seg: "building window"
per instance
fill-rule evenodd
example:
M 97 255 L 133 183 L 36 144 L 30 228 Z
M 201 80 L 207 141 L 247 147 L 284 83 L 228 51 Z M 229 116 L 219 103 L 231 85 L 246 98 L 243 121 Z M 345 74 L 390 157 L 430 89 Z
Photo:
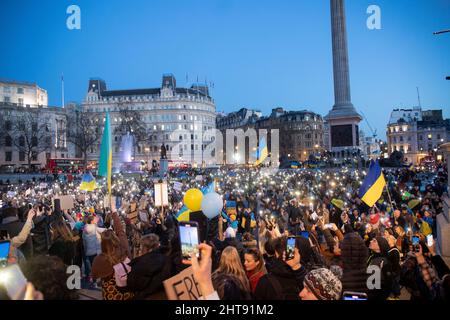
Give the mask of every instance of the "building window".
M 403 136 L 400 136 L 400 142 L 403 142 Z
M 7 135 L 5 138 L 5 146 L 10 147 L 12 146 L 12 140 L 11 136 Z
M 5 161 L 9 162 L 12 161 L 12 152 L 8 151 L 6 152 L 5 153 Z
M 419 135 L 419 140 L 422 141 L 423 140 L 423 136 L 421 135 Z
M 24 88 L 20 87 L 18 87 L 17 90 L 17 94 L 24 94 Z
M 11 131 L 11 122 L 9 121 L 5 121 L 5 129 L 9 131 L 10 129 Z
M 37 152 L 33 151 L 32 153 L 31 160 L 33 161 L 37 161 Z M 64 158 L 64 154 L 61 154 L 61 158 Z
M 61 158 L 65 158 L 65 154 L 63 152 L 61 155 Z
M 25 161 L 25 152 L 19 152 L 19 161 Z
M 437 138 L 438 140 L 442 138 L 441 137 L 440 134 L 437 134 Z
M 10 97 L 8 96 L 4 96 L 4 101 L 5 103 L 9 103 L 10 101 Z
M 428 134 L 427 138 L 428 136 L 428 140 L 431 140 L 432 138 L 432 134 Z

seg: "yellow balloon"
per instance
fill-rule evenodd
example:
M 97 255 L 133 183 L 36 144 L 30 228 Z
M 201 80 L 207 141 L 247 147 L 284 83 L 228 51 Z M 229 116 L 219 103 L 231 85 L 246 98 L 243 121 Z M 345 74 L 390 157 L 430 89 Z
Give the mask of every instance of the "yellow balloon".
M 203 194 L 200 189 L 193 188 L 188 190 L 184 196 L 184 203 L 188 209 L 189 209 L 194 212 L 196 211 L 200 211 L 201 209 L 201 204 L 203 196 Z

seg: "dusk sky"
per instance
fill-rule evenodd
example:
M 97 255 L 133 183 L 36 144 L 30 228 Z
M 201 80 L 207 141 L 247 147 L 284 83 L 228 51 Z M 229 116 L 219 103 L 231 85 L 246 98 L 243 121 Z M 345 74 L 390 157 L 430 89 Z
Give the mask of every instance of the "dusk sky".
M 218 111 L 232 112 L 244 107 L 260 109 L 266 116 L 275 107 L 281 106 L 289 110 L 309 109 L 324 116 L 334 104 L 333 88 L 330 13 L 328 0 L 171 0 L 96 1 L 80 0 L 46 0 L 34 1 L 0 0 L 0 27 L 2 38 L 0 46 L 0 77 L 33 82 L 48 90 L 50 105 L 61 105 L 61 74 L 64 73 L 66 100 L 80 102 L 85 98 L 89 77 L 99 77 L 105 80 L 109 89 L 148 88 L 161 86 L 162 73 L 174 73 L 178 86 L 186 86 L 186 73 L 189 78 L 189 86 L 197 79 L 215 83 L 212 93 Z M 372 126 L 378 130 L 379 137 L 385 138 L 385 130 L 391 109 L 398 107 L 409 108 L 418 104 L 416 87 L 419 87 L 423 108 L 442 108 L 446 117 L 450 117 L 450 81 L 445 81 L 445 76 L 450 76 L 450 33 L 433 35 L 434 31 L 450 29 L 450 0 L 346 0 L 346 6 L 352 101 L 356 108 L 364 113 Z M 75 4 L 81 8 L 81 30 L 68 30 L 66 26 L 67 6 Z M 374 4 L 380 6 L 382 30 L 369 30 L 366 25 L 368 6 Z M 361 126 L 370 135 L 365 121 Z

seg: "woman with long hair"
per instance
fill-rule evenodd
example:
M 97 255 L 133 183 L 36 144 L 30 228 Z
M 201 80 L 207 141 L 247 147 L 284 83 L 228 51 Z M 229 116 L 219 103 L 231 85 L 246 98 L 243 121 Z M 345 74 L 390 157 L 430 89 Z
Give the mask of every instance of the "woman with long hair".
M 223 250 L 220 259 L 219 266 L 212 276 L 213 282 L 214 283 L 216 279 L 220 278 L 220 275 L 225 274 L 232 275 L 236 277 L 239 282 L 239 286 L 241 291 L 249 293 L 251 292 L 249 280 L 248 279 L 236 248 L 229 246 Z
M 257 248 L 250 248 L 245 251 L 244 256 L 244 264 L 246 272 L 250 285 L 252 293 L 255 293 L 256 288 L 260 280 L 267 272 L 265 268 L 264 261 L 263 257 Z
M 92 267 L 92 277 L 95 279 L 101 279 L 102 283 L 102 292 L 103 300 L 128 300 L 133 298 L 133 294 L 130 292 L 121 290 L 116 284 L 114 266 L 125 261 L 130 255 L 129 251 L 128 240 L 121 222 L 116 212 L 112 212 L 112 217 L 114 230 L 107 230 L 101 233 L 101 253 L 95 257 Z
M 62 220 L 59 219 L 51 223 L 50 227 L 51 237 L 51 245 L 49 249 L 49 255 L 58 257 L 68 266 L 74 264 L 74 260 L 76 252 L 75 249 L 76 249 L 75 244 L 76 245 L 75 239 L 66 223 Z

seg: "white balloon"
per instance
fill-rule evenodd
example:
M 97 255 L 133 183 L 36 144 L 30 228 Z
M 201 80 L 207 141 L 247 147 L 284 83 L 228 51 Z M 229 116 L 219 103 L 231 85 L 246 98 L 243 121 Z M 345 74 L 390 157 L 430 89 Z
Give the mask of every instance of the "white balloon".
M 223 207 L 223 202 L 222 197 L 218 194 L 214 192 L 212 192 L 204 195 L 201 203 L 201 209 L 204 215 L 210 219 L 211 219 L 219 215 Z

